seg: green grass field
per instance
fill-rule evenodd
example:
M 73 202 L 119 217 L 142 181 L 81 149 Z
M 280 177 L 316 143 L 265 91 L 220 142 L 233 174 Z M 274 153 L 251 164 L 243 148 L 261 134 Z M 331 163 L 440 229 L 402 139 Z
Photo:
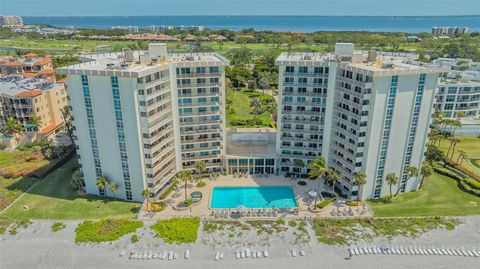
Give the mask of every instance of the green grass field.
M 466 169 L 476 174 L 480 174 L 480 172 L 477 167 L 474 167 L 475 163 L 478 163 L 480 167 L 480 138 L 470 137 L 466 137 L 456 136 L 460 141 L 456 146 L 454 154 L 452 159 L 455 163 L 459 157 L 460 151 L 464 151 L 468 155 L 467 159 L 472 159 L 472 165 L 467 160 L 463 161 L 461 166 Z M 442 140 L 440 144 L 440 149 L 446 154 L 450 145 L 450 141 L 446 140 Z
M 65 220 L 95 219 L 114 218 L 134 218 L 141 204 L 133 202 L 106 200 L 94 195 L 89 195 L 79 196 L 70 184 L 72 173 L 72 169 L 77 166 L 77 161 L 74 157 L 64 165 L 46 177 L 31 190 L 18 200 L 9 208 L 0 215 L 0 219 L 7 220 L 38 219 Z
M 368 201 L 369 206 L 373 209 L 376 217 L 397 217 L 420 216 L 451 216 L 480 215 L 480 198 L 461 191 L 457 186 L 455 180 L 435 173 L 425 180 L 423 189 L 419 191 L 402 194 L 390 200 L 386 199 L 372 201 Z
M 253 98 L 272 98 L 265 94 L 258 92 L 252 92 L 245 89 L 241 89 L 240 91 L 234 91 L 234 93 L 226 97 L 233 100 L 231 106 L 233 110 L 233 113 L 228 113 L 226 117 L 227 119 L 227 126 L 232 126 L 232 120 L 243 120 L 254 119 L 254 115 L 250 113 L 253 111 L 249 104 Z M 238 126 L 241 127 L 274 127 L 274 122 L 269 112 L 267 111 L 260 115 L 257 115 L 257 119 L 258 119 L 262 122 L 262 126 Z

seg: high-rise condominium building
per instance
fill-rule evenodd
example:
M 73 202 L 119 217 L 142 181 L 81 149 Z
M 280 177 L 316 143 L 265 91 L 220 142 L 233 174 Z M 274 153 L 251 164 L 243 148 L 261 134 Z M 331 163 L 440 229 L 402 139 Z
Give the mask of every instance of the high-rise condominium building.
M 0 16 L 0 26 L 23 26 L 23 21 L 22 17 L 18 16 Z
M 308 163 L 317 156 L 322 155 L 326 160 L 328 166 L 340 173 L 341 179 L 335 187 L 346 196 L 353 198 L 377 198 L 389 194 L 389 186 L 384 179 L 388 173 L 395 173 L 400 180 L 392 189 L 396 192 L 410 191 L 418 188 L 419 178 L 408 178 L 407 170 L 409 166 L 421 167 L 433 106 L 434 96 L 439 74 L 448 69 L 431 66 L 423 66 L 414 62 L 416 55 L 353 51 L 353 44 L 337 44 L 335 54 L 299 53 L 282 53 L 275 62 L 279 65 L 279 91 L 277 152 L 280 159 L 280 171 L 285 174 L 308 173 Z M 367 174 L 367 183 L 360 190 L 355 181 L 355 175 L 359 171 Z M 303 166 L 299 165 L 297 160 L 302 160 Z
M 436 111 L 443 112 L 443 116 L 447 118 L 478 118 L 480 115 L 480 63 L 474 62 L 470 59 L 455 59 L 441 58 L 434 61 L 435 64 L 450 67 L 451 71 L 442 75 L 440 79 L 434 107 Z
M 86 192 L 90 193 L 111 195 L 108 190 L 101 190 L 96 187 L 96 178 L 104 176 L 121 187 L 116 196 L 128 200 L 142 201 L 141 191 L 148 188 L 154 196 L 159 194 L 168 186 L 176 172 L 184 168 L 191 168 L 199 161 L 204 161 L 210 171 L 218 171 L 223 167 L 221 157 L 224 153 L 225 109 L 220 97 L 224 95 L 224 67 L 229 62 L 217 54 L 168 54 L 165 44 L 151 44 L 148 51 L 143 51 L 84 56 L 84 63 L 59 69 L 58 72 L 68 74 L 67 83 L 69 87 L 74 118 L 76 142 L 80 165 L 85 177 Z

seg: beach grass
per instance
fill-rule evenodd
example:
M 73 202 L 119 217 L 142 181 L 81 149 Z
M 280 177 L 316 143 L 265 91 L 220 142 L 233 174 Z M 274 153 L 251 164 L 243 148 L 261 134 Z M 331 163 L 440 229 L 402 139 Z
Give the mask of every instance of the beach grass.
M 139 203 L 130 202 L 119 200 L 106 199 L 95 195 L 79 195 L 70 183 L 73 171 L 77 165 L 77 158 L 73 158 L 65 164 L 50 174 L 42 180 L 7 209 L 0 214 L 0 219 L 7 220 L 23 220 L 27 219 L 54 220 L 86 220 L 84 219 L 96 220 L 108 218 L 134 218 L 140 207 Z
M 143 222 L 138 220 L 112 219 L 105 219 L 107 220 L 95 221 L 84 221 L 83 223 L 79 224 L 75 231 L 76 235 L 75 241 L 78 243 L 101 242 L 110 241 L 114 241 L 125 235 L 135 232 L 139 228 L 143 227 Z
M 156 223 L 150 227 L 156 234 L 156 236 L 164 240 L 169 244 L 182 244 L 195 243 L 197 240 L 200 223 L 200 217 L 191 217 L 189 218 L 173 218 L 166 220 L 161 220 Z
M 480 215 L 480 198 L 462 191 L 458 188 L 455 180 L 439 174 L 435 173 L 433 175 L 425 179 L 424 185 L 422 189 L 418 191 L 401 194 L 391 199 L 387 198 L 376 200 L 369 200 L 368 204 L 374 212 L 375 217 L 399 217 L 422 216 L 455 216 L 476 215 Z
M 405 236 L 415 238 L 428 231 L 441 228 L 449 230 L 453 230 L 459 221 L 452 218 L 431 217 L 429 218 L 372 218 L 350 219 L 335 219 L 315 218 L 313 222 L 313 229 L 320 242 L 328 245 L 345 244 L 353 243 L 357 241 L 371 241 L 376 238 L 381 237 L 389 239 L 399 236 Z

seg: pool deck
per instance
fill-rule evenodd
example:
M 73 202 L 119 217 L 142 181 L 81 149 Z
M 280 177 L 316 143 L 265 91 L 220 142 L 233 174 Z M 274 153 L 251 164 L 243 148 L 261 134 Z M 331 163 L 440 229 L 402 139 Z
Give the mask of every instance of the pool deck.
M 202 200 L 198 203 L 186 209 L 180 210 L 174 206 L 185 199 L 185 192 L 184 183 L 180 183 L 174 191 L 163 201 L 167 203 L 166 209 L 161 212 L 156 213 L 152 212 L 140 211 L 137 218 L 146 220 L 176 217 L 198 216 L 204 218 L 214 218 L 211 212 L 222 211 L 226 209 L 211 209 L 210 205 L 213 187 L 250 187 L 273 186 L 290 186 L 294 191 L 298 206 L 298 214 L 283 212 L 273 219 L 280 217 L 288 218 L 309 217 L 334 217 L 331 212 L 341 212 L 340 217 L 367 217 L 372 216 L 371 210 L 367 208 L 357 207 L 349 207 L 344 204 L 344 200 L 340 199 L 321 210 L 313 212 L 309 209 L 314 200 L 309 197 L 308 192 L 312 190 L 329 192 L 330 190 L 326 188 L 322 181 L 305 179 L 306 185 L 302 186 L 298 184 L 296 179 L 292 179 L 280 176 L 270 175 L 266 177 L 248 175 L 240 178 L 235 178 L 231 175 L 226 176 L 220 176 L 215 179 L 202 179 L 207 185 L 203 187 L 195 187 L 199 180 L 195 180 L 187 184 L 188 199 L 193 191 L 200 191 L 203 195 Z M 245 216 L 241 219 L 248 219 Z M 261 217 L 255 217 L 256 220 Z M 350 210 L 350 214 L 346 213 Z

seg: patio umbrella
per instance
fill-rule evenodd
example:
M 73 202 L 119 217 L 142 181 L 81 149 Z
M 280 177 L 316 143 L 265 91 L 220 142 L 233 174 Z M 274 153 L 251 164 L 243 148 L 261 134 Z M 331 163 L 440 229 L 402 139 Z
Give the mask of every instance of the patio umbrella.
M 238 211 L 241 213 L 245 211 L 247 208 L 245 206 L 241 205 L 239 206 L 237 206 L 236 209 Z
M 308 194 L 309 196 L 313 198 L 317 197 L 318 193 L 317 195 L 317 192 L 313 191 L 309 191 Z

